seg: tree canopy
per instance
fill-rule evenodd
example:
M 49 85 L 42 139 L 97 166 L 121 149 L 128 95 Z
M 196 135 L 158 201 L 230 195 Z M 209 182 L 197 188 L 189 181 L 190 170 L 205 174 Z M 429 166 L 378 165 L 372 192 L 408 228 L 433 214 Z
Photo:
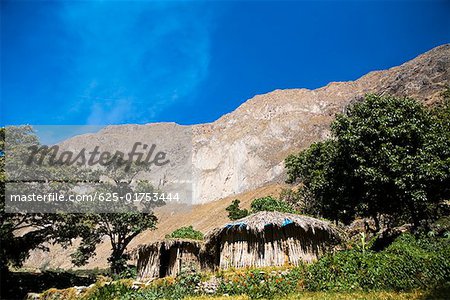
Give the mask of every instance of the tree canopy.
M 77 178 L 74 174 L 86 173 L 88 179 L 96 183 L 91 186 L 92 192 L 114 194 L 119 199 L 128 193 L 150 193 L 157 192 L 149 182 L 134 180 L 136 174 L 145 170 L 146 166 L 133 164 L 128 172 L 124 172 L 122 164 L 111 164 L 105 169 L 94 171 L 86 168 L 82 169 L 74 167 L 42 164 L 29 172 L 33 165 L 24 167 L 24 156 L 29 155 L 28 146 L 33 145 L 41 145 L 31 126 L 20 126 L 18 127 L 8 127 L 8 146 L 5 150 L 5 128 L 0 128 L 0 191 L 2 198 L 0 205 L 0 223 L 1 243 L 0 260 L 2 272 L 7 271 L 9 265 L 20 266 L 28 256 L 30 250 L 38 248 L 47 249 L 43 246 L 45 242 L 58 243 L 64 246 L 70 245 L 75 238 L 81 238 L 81 242 L 76 251 L 72 255 L 72 262 L 78 266 L 85 264 L 95 253 L 95 249 L 105 236 L 111 242 L 111 253 L 108 260 L 114 273 L 120 273 L 124 268 L 128 257 L 126 249 L 130 242 L 142 231 L 155 228 L 157 220 L 153 213 L 153 207 L 165 204 L 161 201 L 145 201 L 138 204 L 142 207 L 137 208 L 133 207 L 134 203 L 130 201 L 101 202 L 93 204 L 88 202 L 88 207 L 78 207 L 87 209 L 85 213 L 74 213 L 64 210 L 65 206 L 60 206 L 61 210 L 56 213 L 25 213 L 19 210 L 13 213 L 6 213 L 5 206 L 5 184 L 14 178 L 31 180 L 30 188 L 34 184 L 34 180 L 38 179 L 46 181 L 40 187 L 40 192 L 55 192 L 74 193 L 74 188 L 77 183 Z M 115 213 L 101 213 L 101 207 L 94 207 L 95 204 L 102 205 L 114 205 Z M 5 172 L 5 156 L 14 167 Z M 27 184 L 22 184 L 19 191 L 26 193 Z M 30 172 L 35 177 L 30 177 Z
M 226 210 L 228 213 L 228 218 L 231 220 L 235 220 L 240 219 L 247 216 L 249 213 L 247 209 L 241 209 L 240 206 L 240 200 L 236 199 L 226 208 Z
M 305 208 L 308 212 L 348 223 L 357 216 L 372 217 L 375 221 L 378 230 L 380 226 L 380 216 L 384 216 L 389 225 L 401 222 L 410 222 L 417 226 L 436 216 L 439 202 L 449 197 L 450 177 L 450 149 L 449 102 L 447 94 L 442 105 L 435 109 L 429 109 L 413 99 L 373 95 L 367 95 L 365 100 L 349 107 L 346 113 L 338 115 L 331 127 L 332 137 L 327 140 L 315 143 L 297 155 L 291 155 L 285 160 L 288 176 L 288 182 L 302 182 L 302 194 Z

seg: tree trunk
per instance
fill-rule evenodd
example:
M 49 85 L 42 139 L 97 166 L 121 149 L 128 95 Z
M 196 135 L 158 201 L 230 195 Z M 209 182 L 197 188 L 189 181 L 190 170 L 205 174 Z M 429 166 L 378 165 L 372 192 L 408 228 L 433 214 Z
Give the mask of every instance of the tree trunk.
M 112 273 L 117 275 L 124 271 L 126 268 L 126 264 L 127 260 L 124 254 L 124 248 L 119 246 L 115 249 L 113 249 L 113 253 L 112 251 L 110 258 L 108 260 L 110 264 L 110 268 Z

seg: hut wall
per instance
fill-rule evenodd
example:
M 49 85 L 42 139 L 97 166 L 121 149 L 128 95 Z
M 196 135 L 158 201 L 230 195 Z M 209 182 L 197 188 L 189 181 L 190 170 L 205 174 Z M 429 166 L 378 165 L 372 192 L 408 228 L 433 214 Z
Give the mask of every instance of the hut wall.
M 200 269 L 199 250 L 193 246 L 189 244 L 182 244 L 177 247 L 175 246 L 170 248 L 170 258 L 168 271 L 167 276 L 174 276 L 178 275 L 183 268 L 189 268 L 194 267 L 192 268 Z
M 156 247 L 141 247 L 138 252 L 137 273 L 137 280 L 146 280 L 158 277 L 160 269 L 160 249 Z
M 160 277 L 169 276 L 177 276 L 182 268 L 190 267 L 200 269 L 201 267 L 199 257 L 199 253 L 200 249 L 196 246 L 190 243 L 179 242 L 167 243 L 163 242 L 141 247 L 138 251 L 137 273 L 137 280 L 147 280 Z
M 314 232 L 310 231 L 306 231 L 294 225 L 288 225 L 281 228 L 271 226 L 267 226 L 263 232 L 255 234 L 246 230 L 231 230 L 222 236 L 220 254 L 220 258 L 219 267 L 225 269 L 232 267 L 239 268 L 249 266 L 263 267 L 268 266 L 280 266 L 288 264 L 294 265 L 298 265 L 302 262 L 310 262 L 315 260 L 323 251 L 327 236 L 326 232 L 318 231 Z

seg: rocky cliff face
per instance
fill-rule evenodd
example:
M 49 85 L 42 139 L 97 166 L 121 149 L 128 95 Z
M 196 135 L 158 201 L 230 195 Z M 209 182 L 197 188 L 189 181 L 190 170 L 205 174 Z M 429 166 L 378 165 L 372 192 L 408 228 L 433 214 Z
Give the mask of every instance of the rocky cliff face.
M 308 146 L 313 142 L 323 139 L 329 135 L 329 126 L 336 113 L 342 112 L 350 103 L 360 100 L 367 93 L 381 93 L 404 97 L 413 97 L 429 105 L 438 100 L 442 91 L 450 84 L 450 43 L 436 48 L 400 66 L 382 71 L 374 71 L 353 82 L 334 82 L 316 90 L 300 89 L 277 90 L 267 94 L 255 96 L 244 103 L 234 111 L 222 117 L 213 123 L 182 127 L 190 132 L 192 140 L 192 203 L 204 203 L 256 188 L 269 182 L 283 180 L 283 161 L 286 156 Z M 131 137 L 143 140 L 155 138 L 155 130 L 167 138 L 178 132 L 180 126 L 173 123 L 157 123 L 159 124 L 110 126 L 95 134 L 78 136 L 64 142 L 65 147 L 77 148 L 81 145 L 89 146 L 94 142 L 112 150 L 116 148 L 125 148 Z
M 216 226 L 222 225 L 227 220 L 225 208 L 234 198 L 235 193 L 242 202 L 243 207 L 249 207 L 251 200 L 263 196 L 272 195 L 277 196 L 282 187 L 275 182 L 284 180 L 284 173 L 283 161 L 286 156 L 328 136 L 329 126 L 336 113 L 342 112 L 352 102 L 361 100 L 365 93 L 381 93 L 413 97 L 429 105 L 440 99 L 440 94 L 450 83 L 450 45 L 442 45 L 400 66 L 383 71 L 372 72 L 353 82 L 336 82 L 315 90 L 299 89 L 279 90 L 250 99 L 233 112 L 212 123 L 192 126 L 180 126 L 173 123 L 164 123 L 141 125 L 110 126 L 97 133 L 78 136 L 61 143 L 62 148 L 79 149 L 84 147 L 88 149 L 94 145 L 100 145 L 106 150 L 128 150 L 132 141 L 151 142 L 162 136 L 166 138 L 156 143 L 170 148 L 176 162 L 186 161 L 185 152 L 173 146 L 181 141 L 186 145 L 186 139 L 190 138 L 192 147 L 193 195 L 193 203 L 203 203 L 224 198 L 214 203 L 193 206 L 191 210 L 175 212 L 165 207 L 157 208 L 155 212 L 159 219 L 157 231 L 148 230 L 142 233 L 130 244 L 129 251 L 133 250 L 137 244 L 144 243 L 160 238 L 177 228 L 190 225 L 204 232 Z M 35 249 L 23 266 L 30 268 L 46 266 L 56 268 L 73 268 L 67 256 L 76 248 L 63 249 L 59 246 L 49 245 L 50 253 Z M 110 249 L 109 242 L 99 244 L 95 255 L 84 268 L 106 267 Z

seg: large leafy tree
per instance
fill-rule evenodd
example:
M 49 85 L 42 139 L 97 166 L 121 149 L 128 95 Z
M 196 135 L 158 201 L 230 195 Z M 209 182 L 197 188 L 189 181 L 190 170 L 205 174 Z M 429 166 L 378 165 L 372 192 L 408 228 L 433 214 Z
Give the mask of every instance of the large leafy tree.
M 67 224 L 67 219 L 65 215 L 61 214 L 25 213 L 19 211 L 6 213 L 5 200 L 5 188 L 8 177 L 5 171 L 5 158 L 10 159 L 9 163 L 17 165 L 13 170 L 18 178 L 26 178 L 26 172 L 31 172 L 21 165 L 22 157 L 28 152 L 27 147 L 38 144 L 38 140 L 30 126 L 8 127 L 8 151 L 5 147 L 5 128 L 0 128 L 0 235 L 0 265 L 2 273 L 8 272 L 8 266 L 19 267 L 28 256 L 30 251 L 38 248 L 43 249 L 47 249 L 45 242 L 60 243 L 64 244 L 70 241 L 74 236 L 72 231 L 64 231 L 60 229 Z M 69 185 L 64 183 L 48 181 L 47 188 L 47 192 L 70 189 Z M 53 172 L 47 168 L 41 168 L 33 172 L 42 177 L 47 172 Z
M 112 272 L 118 274 L 125 270 L 129 255 L 126 250 L 131 241 L 139 234 L 146 230 L 156 228 L 157 219 L 152 210 L 154 207 L 164 205 L 163 201 L 150 199 L 150 201 L 144 201 L 140 203 L 142 207 L 137 207 L 131 202 L 120 200 L 114 203 L 114 211 L 109 213 L 106 209 L 103 213 L 100 206 L 95 208 L 99 211 L 77 215 L 75 223 L 77 232 L 82 239 L 79 247 L 72 255 L 72 261 L 75 265 L 80 266 L 86 264 L 89 258 L 95 255 L 95 250 L 98 244 L 100 244 L 105 236 L 111 245 L 111 252 L 108 260 Z M 129 195 L 143 193 L 152 194 L 157 191 L 146 181 L 140 181 L 133 185 L 131 181 L 121 180 L 117 177 L 118 169 L 109 173 L 112 178 L 116 178 L 111 182 L 103 183 L 95 189 L 97 192 L 110 194 L 115 193 L 120 198 L 125 199 Z
M 413 99 L 372 95 L 368 95 L 365 100 L 350 107 L 345 114 L 338 115 L 332 126 L 332 139 L 316 143 L 299 154 L 289 156 L 286 160 L 289 182 L 301 181 L 303 185 L 302 193 L 308 208 L 312 211 L 328 218 L 349 222 L 356 216 L 373 217 L 378 231 L 380 226 L 380 216 L 385 216 L 389 226 L 396 223 L 408 221 L 417 226 L 436 217 L 438 203 L 449 196 L 450 176 L 450 128 L 448 118 L 448 98 L 438 109 L 430 110 Z
M 13 213 L 5 213 L 5 183 L 12 178 L 24 179 L 32 181 L 37 178 L 46 181 L 40 187 L 43 193 L 56 192 L 73 193 L 79 177 L 73 175 L 83 173 L 82 177 L 97 184 L 91 186 L 92 192 L 113 194 L 117 192 L 117 197 L 123 196 L 127 193 L 152 193 L 156 190 L 146 181 L 136 181 L 135 177 L 139 172 L 147 170 L 149 166 L 133 164 L 129 170 L 124 171 L 124 165 L 119 163 L 109 165 L 104 169 L 95 171 L 67 166 L 44 164 L 36 167 L 32 164 L 24 167 L 23 163 L 30 154 L 28 147 L 35 145 L 41 146 L 37 137 L 30 126 L 8 127 L 8 146 L 5 150 L 5 128 L 0 128 L 0 191 L 2 199 L 0 203 L 0 227 L 1 239 L 0 260 L 2 272 L 8 270 L 8 265 L 19 266 L 28 257 L 30 250 L 39 248 L 47 250 L 46 243 L 59 243 L 65 246 L 69 245 L 77 238 L 81 238 L 81 242 L 76 252 L 72 254 L 73 262 L 77 265 L 81 265 L 87 262 L 89 258 L 95 255 L 95 248 L 106 236 L 111 244 L 111 253 L 109 260 L 112 271 L 118 273 L 123 270 L 127 259 L 126 249 L 132 239 L 144 230 L 154 228 L 157 220 L 152 211 L 153 207 L 164 204 L 159 200 L 139 203 L 140 207 L 135 207 L 134 203 L 125 201 L 105 202 L 97 202 L 97 206 L 82 207 L 82 202 L 78 208 L 86 213 L 63 213 L 66 206 L 59 206 L 60 213 L 24 213 L 19 210 Z M 19 191 L 27 194 L 27 184 L 22 184 Z M 8 160 L 8 175 L 5 171 L 5 156 Z M 101 205 L 114 205 L 114 210 L 109 209 Z M 29 187 L 33 188 L 32 182 Z M 77 205 L 71 203 L 67 205 Z
M 86 213 L 72 216 L 72 222 L 68 223 L 68 230 L 74 230 L 81 239 L 81 243 L 75 252 L 71 254 L 72 261 L 77 267 L 86 264 L 91 257 L 95 256 L 95 250 L 105 237 L 111 246 L 111 252 L 108 258 L 111 270 L 114 274 L 118 274 L 125 270 L 128 259 L 127 247 L 136 236 L 146 230 L 156 228 L 157 219 L 152 210 L 158 206 L 164 205 L 164 201 L 160 200 L 158 191 L 147 180 L 135 180 L 138 174 L 149 170 L 150 165 L 134 162 L 130 165 L 124 164 L 121 158 L 112 161 L 104 168 L 96 172 L 98 183 L 91 185 L 91 194 L 95 193 L 104 200 L 108 198 L 112 201 L 98 201 L 94 203 L 81 203 L 79 208 Z

